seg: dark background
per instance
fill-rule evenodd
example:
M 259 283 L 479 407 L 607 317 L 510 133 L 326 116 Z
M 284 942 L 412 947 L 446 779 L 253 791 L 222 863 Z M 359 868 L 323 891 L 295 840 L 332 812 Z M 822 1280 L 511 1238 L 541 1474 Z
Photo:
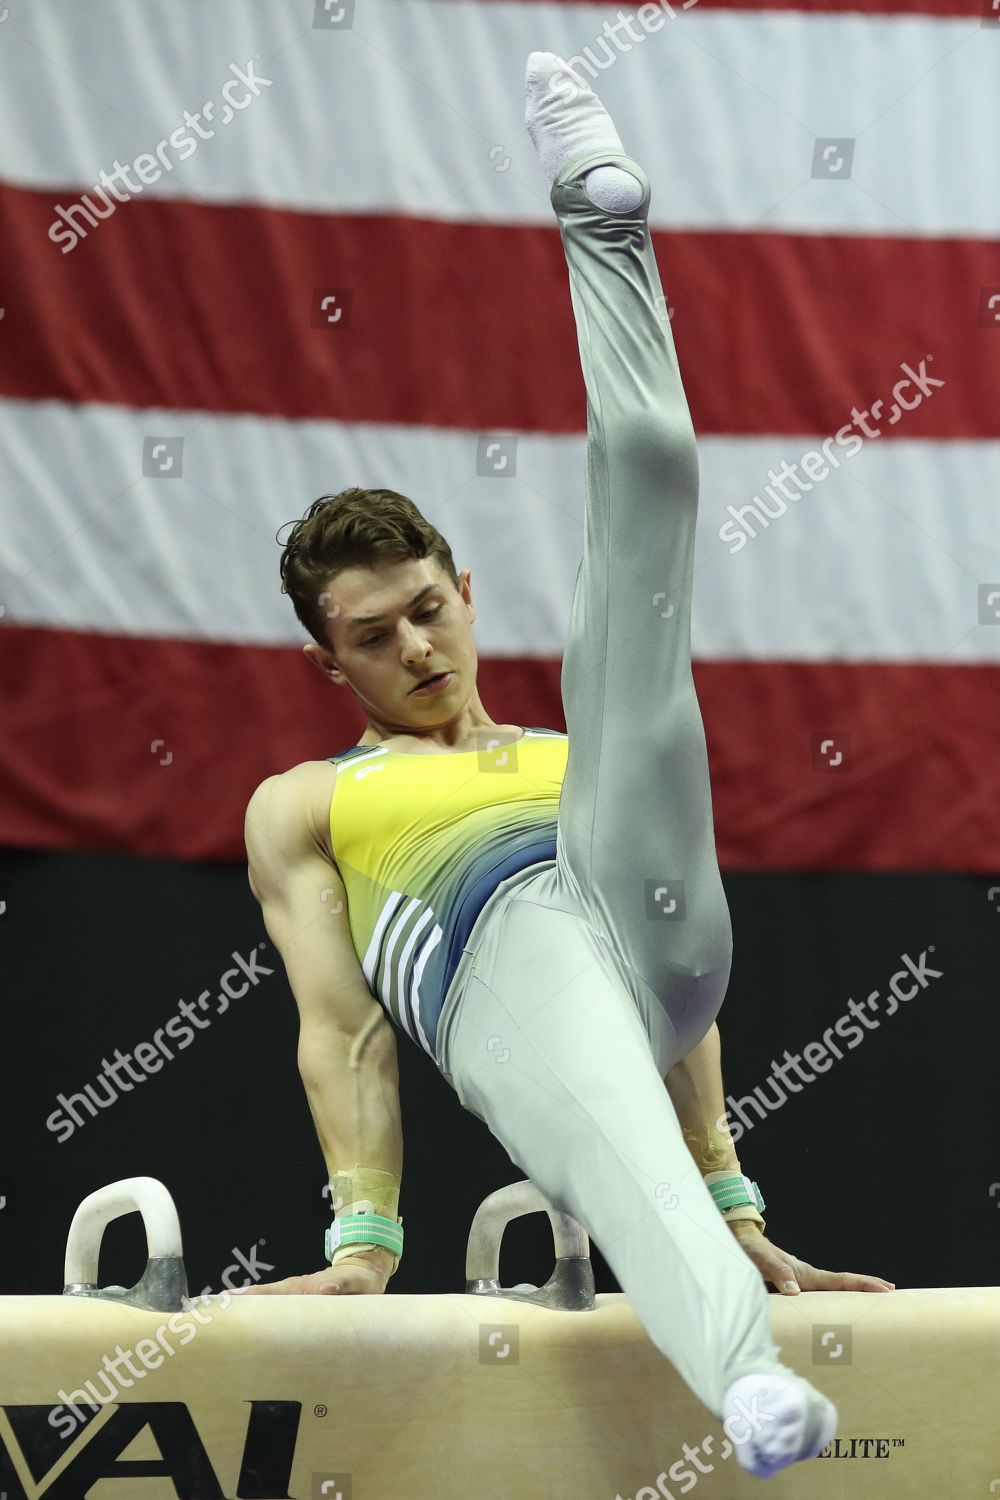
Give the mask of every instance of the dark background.
M 296 1066 L 297 1009 L 242 866 L 192 865 L 113 854 L 32 853 L 0 849 L 0 998 L 0 1150 L 0 1293 L 59 1293 L 68 1225 L 81 1198 L 115 1179 L 144 1173 L 163 1180 L 180 1212 L 189 1291 L 218 1290 L 236 1248 L 274 1264 L 266 1280 L 323 1267 L 325 1168 Z M 998 1105 L 998 966 L 1000 899 L 988 899 L 995 881 L 975 875 L 724 874 L 736 938 L 733 974 L 720 1019 L 726 1092 L 739 1097 L 766 1083 L 772 1059 L 798 1050 L 876 988 L 883 996 L 904 952 L 917 961 L 923 949 L 943 974 L 887 1019 L 839 1062 L 749 1131 L 737 1145 L 743 1168 L 762 1185 L 769 1239 L 818 1266 L 878 1274 L 902 1287 L 1000 1284 L 1000 1109 Z M 523 1175 L 480 1121 L 466 1112 L 429 1059 L 399 1034 L 405 1156 L 401 1204 L 407 1243 L 389 1293 L 463 1292 L 466 1239 L 474 1210 L 490 1191 Z M 61 1143 L 44 1125 L 60 1094 L 81 1091 L 117 1047 L 129 1052 L 205 989 L 216 995 L 220 974 L 264 940 L 261 960 L 276 971 L 232 1004 L 172 1060 Z M 553 1264 L 548 1221 L 536 1214 L 512 1223 L 504 1240 L 501 1283 L 545 1282 Z M 133 1284 L 146 1262 L 138 1215 L 108 1227 L 100 1269 L 100 1284 Z M 620 1290 L 594 1245 L 598 1291 Z

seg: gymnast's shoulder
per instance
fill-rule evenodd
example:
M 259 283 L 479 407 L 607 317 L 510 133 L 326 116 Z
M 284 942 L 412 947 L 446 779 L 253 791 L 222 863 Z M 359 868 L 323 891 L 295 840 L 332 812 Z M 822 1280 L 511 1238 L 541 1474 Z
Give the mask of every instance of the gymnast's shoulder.
M 260 899 L 257 875 L 272 879 L 276 870 L 322 860 L 331 870 L 337 871 L 331 845 L 329 816 L 337 772 L 337 763 L 326 760 L 309 760 L 267 777 L 255 789 L 247 805 L 244 823 L 244 836 L 248 859 L 248 876 L 255 895 Z

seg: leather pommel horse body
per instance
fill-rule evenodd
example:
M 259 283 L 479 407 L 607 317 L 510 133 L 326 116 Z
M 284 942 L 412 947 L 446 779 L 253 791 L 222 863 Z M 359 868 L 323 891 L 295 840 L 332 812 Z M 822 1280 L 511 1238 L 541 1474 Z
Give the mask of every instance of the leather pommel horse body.
M 772 1326 L 784 1360 L 835 1400 L 841 1418 L 836 1440 L 822 1456 L 764 1482 L 742 1471 L 721 1428 L 650 1341 L 623 1294 L 595 1295 L 587 1234 L 524 1181 L 493 1193 L 476 1213 L 469 1239 L 465 1291 L 448 1295 L 188 1297 L 176 1212 L 168 1191 L 155 1179 L 138 1176 L 103 1188 L 80 1204 L 68 1240 L 64 1294 L 0 1297 L 0 1491 L 9 1500 L 230 1500 L 314 1500 L 672 1500 L 696 1489 L 698 1500 L 759 1500 L 762 1482 L 797 1500 L 955 1500 L 1000 1494 L 1000 1288 L 913 1289 L 884 1293 L 801 1293 L 796 1299 L 772 1295 Z M 546 1286 L 499 1286 L 499 1249 L 504 1228 L 513 1217 L 536 1210 L 548 1212 L 555 1235 L 556 1269 Z M 141 1211 L 147 1231 L 147 1271 L 133 1288 L 97 1286 L 101 1234 L 110 1218 Z

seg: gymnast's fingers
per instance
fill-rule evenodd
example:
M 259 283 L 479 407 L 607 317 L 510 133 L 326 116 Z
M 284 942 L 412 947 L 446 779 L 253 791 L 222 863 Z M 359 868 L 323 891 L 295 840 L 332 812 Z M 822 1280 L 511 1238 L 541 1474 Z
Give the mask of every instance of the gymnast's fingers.
M 301 1294 L 318 1289 L 308 1284 L 312 1278 L 304 1275 L 294 1275 L 276 1281 L 232 1289 L 232 1295 L 244 1295 L 282 1293 L 293 1294 Z
M 291 1294 L 295 1295 L 364 1294 L 377 1295 L 384 1291 L 386 1277 L 378 1267 L 367 1263 L 345 1260 L 336 1267 L 329 1266 L 318 1272 L 306 1275 L 293 1275 L 277 1281 L 235 1289 L 236 1294 Z
M 895 1284 L 883 1278 L 862 1273 L 834 1272 L 816 1268 L 804 1262 L 798 1262 L 798 1280 L 802 1290 L 887 1292 L 895 1289 Z
M 883 1278 L 861 1273 L 851 1273 L 846 1271 L 837 1273 L 829 1272 L 818 1273 L 827 1279 L 819 1283 L 816 1289 L 840 1291 L 860 1291 L 883 1292 L 895 1290 L 895 1284 Z

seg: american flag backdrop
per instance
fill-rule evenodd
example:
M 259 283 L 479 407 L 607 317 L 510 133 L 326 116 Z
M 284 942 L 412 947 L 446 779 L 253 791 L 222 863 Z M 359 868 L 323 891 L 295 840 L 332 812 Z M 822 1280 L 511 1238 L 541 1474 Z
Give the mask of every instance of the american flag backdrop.
M 0 842 L 21 848 L 114 850 L 198 860 L 240 859 L 246 799 L 264 776 L 349 745 L 365 726 L 354 700 L 326 684 L 300 653 L 306 638 L 279 586 L 277 531 L 321 495 L 359 484 L 410 494 L 472 572 L 482 700 L 494 719 L 562 729 L 559 666 L 582 544 L 586 404 L 560 236 L 523 118 L 524 61 L 532 49 L 552 50 L 582 65 L 652 184 L 651 230 L 700 450 L 701 490 L 692 639 L 712 769 L 719 856 L 724 870 L 994 870 L 1000 867 L 1000 7 L 985 0 L 881 0 L 748 6 L 713 0 L 639 6 L 495 0 L 0 0 L 0 362 L 3 477 L 0 540 Z

